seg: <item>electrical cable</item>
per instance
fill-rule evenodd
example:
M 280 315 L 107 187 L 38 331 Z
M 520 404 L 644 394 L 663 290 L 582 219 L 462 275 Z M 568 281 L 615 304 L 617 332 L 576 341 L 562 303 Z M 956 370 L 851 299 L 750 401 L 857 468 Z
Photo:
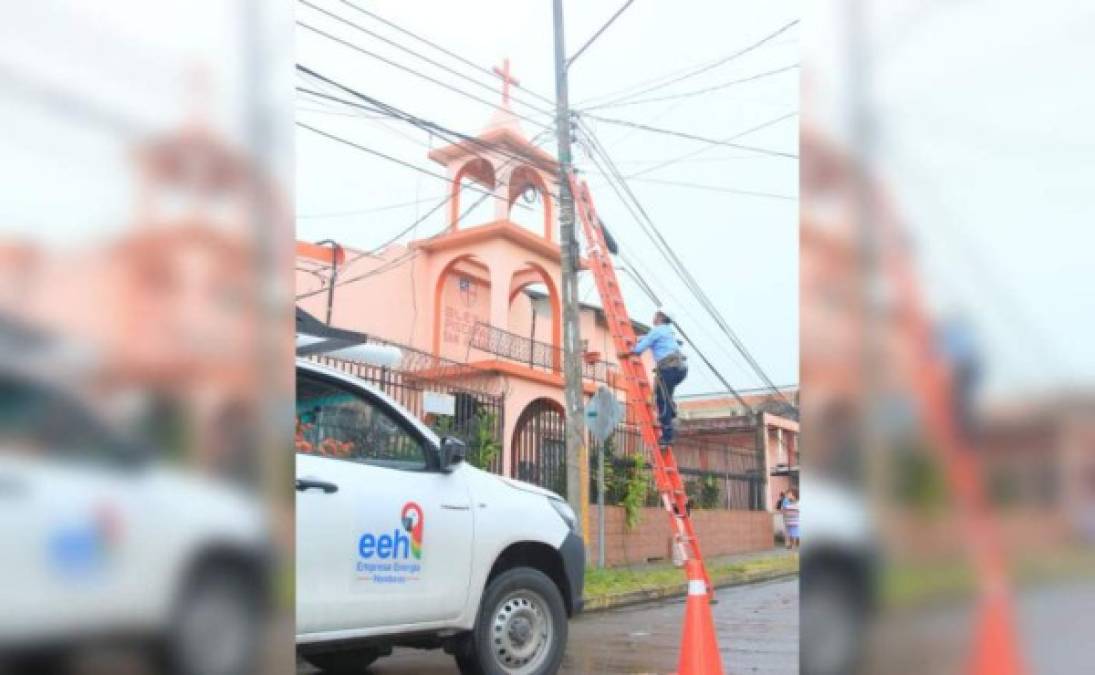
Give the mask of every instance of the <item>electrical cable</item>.
M 348 0 L 339 0 L 343 4 L 388 26 L 457 60 L 494 78 L 495 74 L 490 70 L 413 32 L 398 25 L 393 22 L 367 10 Z M 555 101 L 536 92 L 518 84 L 512 85 L 550 105 L 555 105 Z
M 639 215 L 630 204 L 626 197 L 614 183 L 610 182 L 609 185 L 617 195 L 626 209 L 628 210 L 632 217 L 641 227 L 645 228 Z M 697 325 L 703 325 L 687 309 L 687 305 L 679 300 L 675 295 L 670 292 L 668 286 L 663 285 L 663 287 L 676 307 L 680 308 L 681 311 Z M 630 262 L 623 251 L 618 258 L 622 261 L 632 268 L 631 277 L 642 277 L 637 260 Z M 580 138 L 579 143 L 585 149 L 591 160 L 596 166 L 601 167 L 596 158 Z M 654 241 L 655 247 L 663 256 L 667 255 L 660 248 L 656 240 L 651 239 Z M 731 362 L 741 358 L 740 353 L 736 357 L 731 356 Z M 716 339 L 715 343 L 721 347 L 724 344 Z M 734 362 L 734 365 L 742 369 L 743 374 L 746 370 Z M 661 307 L 660 300 L 655 307 Z M 727 349 L 726 354 L 730 355 L 732 353 Z M 652 291 L 650 297 L 655 297 Z M 647 276 L 653 277 L 653 275 L 649 274 Z M 649 283 L 647 287 L 649 290 Z
M 446 197 L 434 207 L 386 243 L 372 249 L 361 252 L 344 262 L 342 266 L 343 270 L 354 262 L 368 255 L 374 254 L 392 243 L 409 232 L 417 228 L 419 224 L 449 202 L 454 196 L 469 186 L 461 185 L 459 191 Z M 353 277 L 340 279 L 333 287 L 337 287 L 353 283 L 390 270 L 409 261 L 410 257 L 418 255 L 420 249 L 411 249 L 406 253 L 372 270 Z M 429 237 L 426 241 L 439 237 L 449 231 L 489 197 L 494 196 L 492 192 L 485 192 L 482 196 L 459 215 L 454 222 L 436 234 Z M 331 286 L 327 285 L 320 289 L 296 296 L 296 301 L 327 291 Z M 542 132 L 528 141 L 535 146 L 547 132 Z M 505 167 L 508 162 L 502 164 L 500 168 Z
M 443 81 L 420 72 L 414 69 L 365 49 L 353 43 L 298 20 L 297 25 L 353 50 L 371 57 L 437 85 L 495 109 L 506 111 L 518 118 L 526 121 L 540 129 L 549 127 L 539 121 L 511 110 L 503 106 L 489 101 Z
M 372 31 L 356 23 L 318 6 L 307 0 L 297 0 L 302 4 L 335 20 L 352 27 L 382 42 L 393 46 L 451 74 L 455 75 L 472 83 L 489 90 L 496 94 L 502 94 L 501 90 L 434 60 L 412 49 Z M 544 109 L 516 97 L 510 96 L 512 100 L 542 114 L 553 117 L 554 111 Z
M 391 156 L 322 130 L 297 120 L 296 125 L 319 135 L 362 151 L 387 160 L 426 175 L 430 176 L 451 184 L 452 178 L 419 167 L 411 163 Z M 504 198 L 477 187 L 472 187 L 476 191 L 500 200 Z
M 649 226 L 648 235 L 652 235 L 652 241 L 656 239 L 656 246 L 660 242 L 662 251 L 670 265 L 704 308 L 705 308 L 731 342 L 765 384 L 769 385 L 777 394 L 782 395 L 737 335 L 726 322 L 702 288 L 694 278 L 661 233 L 624 180 L 594 137 L 591 140 L 598 152 L 608 165 L 646 221 Z
M 441 136 L 454 145 L 465 143 L 479 146 L 485 150 L 496 153 L 510 159 L 520 159 L 541 168 L 548 168 L 545 159 L 516 154 L 513 150 L 495 143 L 491 143 L 475 137 L 448 129 L 436 123 L 418 117 L 370 97 L 347 88 L 345 90 L 362 99 L 371 102 L 371 106 L 303 88 L 297 90 L 340 103 L 348 107 L 371 111 L 380 111 L 387 117 L 405 122 L 422 130 Z M 332 81 L 325 80 L 334 86 L 344 87 Z
M 663 134 L 714 145 L 720 145 L 775 156 L 798 159 L 798 154 L 745 145 L 703 137 L 688 133 L 656 127 L 630 121 L 579 113 L 575 116 L 579 119 L 584 117 L 606 123 L 633 128 L 654 133 Z
M 735 85 L 754 81 L 800 68 L 800 64 L 794 64 L 752 75 L 696 90 L 663 96 L 615 103 L 609 103 L 591 106 L 582 109 L 583 111 L 630 106 L 648 103 L 688 98 L 728 88 Z
M 513 151 L 498 144 L 485 141 L 477 137 L 450 129 L 386 103 L 355 89 L 321 74 L 310 68 L 301 64 L 296 64 L 297 71 L 311 77 L 327 86 L 332 87 L 363 101 L 369 105 L 306 89 L 298 89 L 323 99 L 348 106 L 371 111 L 378 110 L 415 126 L 442 136 L 454 144 L 459 143 L 451 137 L 470 143 L 511 158 L 516 157 Z M 521 155 L 522 160 L 532 163 L 541 169 L 555 171 L 554 161 L 549 158 L 538 158 Z M 554 130 L 554 124 L 542 127 L 541 132 Z
M 654 166 L 629 174 L 626 178 L 633 179 L 644 174 L 663 168 L 711 150 L 711 147 L 704 147 L 684 154 L 669 160 L 664 161 Z M 769 120 L 721 140 L 725 142 L 730 142 L 783 121 L 797 116 L 798 112 L 794 111 Z
M 318 219 L 335 218 L 353 215 L 361 215 L 412 206 L 416 206 L 424 202 L 440 198 L 442 196 L 433 196 L 420 199 L 377 207 L 344 211 L 301 214 L 296 215 L 296 219 Z
M 643 228 L 656 244 L 660 243 L 660 249 L 673 269 L 748 363 L 765 384 L 790 405 L 794 406 L 776 386 L 736 334 L 721 315 L 713 303 L 665 239 L 624 179 L 590 130 L 579 119 L 579 125 L 586 133 L 594 149 L 600 156 L 643 217 L 649 229 Z
M 594 41 L 602 35 L 635 0 L 626 0 L 626 1 L 583 45 L 583 46 L 574 53 L 570 58 L 566 60 L 565 69 L 568 70 L 574 61 L 592 45 Z
M 703 73 L 736 59 L 756 49 L 777 37 L 799 23 L 797 18 L 756 42 L 725 57 L 721 57 L 715 61 L 699 67 L 690 67 L 636 84 L 614 92 L 598 96 L 591 100 L 609 99 L 614 103 L 645 94 L 676 83 Z M 654 82 L 660 83 L 639 91 L 631 91 Z M 588 108 L 588 104 L 580 104 L 578 108 Z M 617 96 L 625 92 L 633 92 L 622 96 Z
M 642 182 L 669 186 L 680 187 L 716 192 L 789 201 L 799 201 L 797 196 L 774 193 L 761 191 L 757 191 L 686 182 L 664 180 L 653 178 L 632 178 L 637 182 Z M 606 178 L 609 177 L 600 174 Z
M 675 320 L 673 324 L 676 330 L 700 358 L 710 371 L 723 385 L 747 410 L 752 411 L 752 408 L 741 395 L 715 367 L 695 342 L 687 334 Z M 660 302 L 647 283 L 635 269 L 630 269 L 629 274 L 638 281 L 639 285 L 653 302 L 660 306 Z
M 721 375 L 695 342 L 687 337 L 682 330 L 682 335 L 696 352 L 707 367 L 732 395 L 733 394 L 746 409 L 752 411 L 751 407 L 737 394 L 736 390 L 725 377 Z M 617 257 L 628 267 L 630 276 L 638 282 L 641 288 L 655 304 L 659 308 L 662 304 L 635 265 L 627 259 L 626 255 L 622 251 Z M 622 194 L 616 189 L 618 195 L 630 212 L 631 208 Z M 632 210 L 632 216 L 640 223 L 638 216 Z M 596 158 L 590 154 L 590 160 L 597 164 Z M 683 309 L 686 305 L 678 302 L 678 306 Z M 611 185 L 615 191 L 615 185 Z

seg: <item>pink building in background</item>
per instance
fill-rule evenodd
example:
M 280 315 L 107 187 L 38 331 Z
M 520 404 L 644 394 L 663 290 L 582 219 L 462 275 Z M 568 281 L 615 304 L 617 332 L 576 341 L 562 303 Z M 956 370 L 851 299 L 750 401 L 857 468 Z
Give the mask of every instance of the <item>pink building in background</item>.
M 557 162 L 525 136 L 514 116 L 504 104 L 477 138 L 429 151 L 429 158 L 443 166 L 452 181 L 446 228 L 437 235 L 367 251 L 342 247 L 333 242 L 297 243 L 297 304 L 316 318 L 402 347 L 407 357 L 390 371 L 341 364 L 394 395 L 415 413 L 429 419 L 423 400 L 428 389 L 456 392 L 456 418 L 485 410 L 501 413 L 495 431 L 504 447 L 492 469 L 563 493 L 565 486 L 564 382 L 562 374 L 561 259 L 553 195 L 557 190 Z M 720 495 L 707 508 L 770 510 L 768 491 L 797 484 L 797 422 L 777 415 L 729 412 L 721 397 L 710 411 L 699 410 L 712 401 L 682 404 L 681 437 L 677 445 L 682 471 L 690 482 L 715 481 Z M 627 394 L 616 378 L 618 360 L 602 309 L 582 304 L 579 323 L 585 351 L 585 394 L 592 395 L 601 384 L 610 387 L 623 403 Z M 641 449 L 639 434 L 626 428 L 616 435 L 616 453 L 631 453 Z M 469 222 L 470 205 L 490 199 L 494 210 L 483 222 Z M 733 429 L 699 429 L 693 417 L 710 417 L 704 423 L 734 423 Z M 756 432 L 758 418 L 767 434 Z M 636 324 L 637 333 L 648 327 Z
M 403 346 L 413 353 L 438 357 L 438 364 L 466 364 L 466 368 L 437 368 L 427 374 L 433 379 L 450 379 L 455 387 L 477 384 L 504 395 L 504 411 L 500 420 L 503 449 L 500 471 L 515 476 L 520 463 L 562 463 L 564 403 L 562 367 L 561 266 L 553 193 L 557 190 L 557 161 L 527 139 L 508 107 L 500 108 L 477 139 L 431 150 L 429 158 L 445 167 L 453 182 L 447 214 L 448 227 L 438 235 L 372 251 L 297 242 L 297 304 L 321 320 L 327 320 L 330 305 L 330 324 Z M 579 325 L 587 353 L 585 392 L 590 396 L 601 383 L 617 390 L 621 401 L 626 397 L 615 381 L 617 357 L 601 310 L 593 305 L 582 305 Z M 493 201 L 493 220 L 469 223 L 463 216 L 481 198 Z M 328 288 L 333 257 L 337 276 L 332 295 Z
M 70 246 L 48 246 L 38 241 L 0 242 L 0 320 L 32 331 L 42 339 L 57 342 L 73 360 L 52 364 L 66 385 L 76 389 L 104 412 L 132 425 L 147 417 L 155 424 L 171 419 L 157 439 L 187 462 L 216 472 L 233 472 L 252 480 L 259 468 L 253 445 L 262 367 L 254 353 L 262 325 L 257 294 L 263 280 L 255 263 L 258 240 L 254 216 L 256 201 L 264 201 L 270 221 L 264 224 L 271 238 L 284 237 L 290 223 L 281 191 L 255 167 L 248 154 L 199 120 L 133 145 L 134 207 L 126 222 L 111 236 Z M 281 371 L 278 386 L 288 396 L 290 369 Z M 281 351 L 289 359 L 290 342 L 286 334 Z M 288 269 L 287 255 L 274 269 Z M 283 289 L 290 281 L 286 273 L 279 278 Z

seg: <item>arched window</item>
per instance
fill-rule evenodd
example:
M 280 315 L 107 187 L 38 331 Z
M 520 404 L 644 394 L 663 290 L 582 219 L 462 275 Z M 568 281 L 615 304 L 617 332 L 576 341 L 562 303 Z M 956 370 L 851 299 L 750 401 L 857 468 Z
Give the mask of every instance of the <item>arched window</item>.
M 541 174 L 529 166 L 522 166 L 515 169 L 510 176 L 508 189 L 509 219 L 513 222 L 548 239 L 554 240 L 553 205 L 551 194 Z

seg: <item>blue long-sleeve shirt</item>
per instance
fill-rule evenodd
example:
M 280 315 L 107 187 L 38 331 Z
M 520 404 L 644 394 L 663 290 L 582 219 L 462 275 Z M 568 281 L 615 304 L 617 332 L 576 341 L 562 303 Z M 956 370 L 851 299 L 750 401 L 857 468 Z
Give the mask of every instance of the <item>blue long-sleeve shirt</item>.
M 670 324 L 661 324 L 655 326 L 636 343 L 633 352 L 640 356 L 648 347 L 652 352 L 655 362 L 661 361 L 665 357 L 680 350 L 678 342 Z

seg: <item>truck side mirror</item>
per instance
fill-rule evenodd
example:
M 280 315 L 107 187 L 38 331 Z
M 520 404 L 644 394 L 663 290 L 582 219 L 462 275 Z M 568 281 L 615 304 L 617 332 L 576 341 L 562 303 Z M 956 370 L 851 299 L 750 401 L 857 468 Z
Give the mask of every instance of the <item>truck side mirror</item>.
M 446 436 L 441 439 L 440 448 L 440 467 L 443 472 L 448 472 L 456 464 L 466 459 L 467 447 L 464 441 L 458 438 L 450 436 Z

